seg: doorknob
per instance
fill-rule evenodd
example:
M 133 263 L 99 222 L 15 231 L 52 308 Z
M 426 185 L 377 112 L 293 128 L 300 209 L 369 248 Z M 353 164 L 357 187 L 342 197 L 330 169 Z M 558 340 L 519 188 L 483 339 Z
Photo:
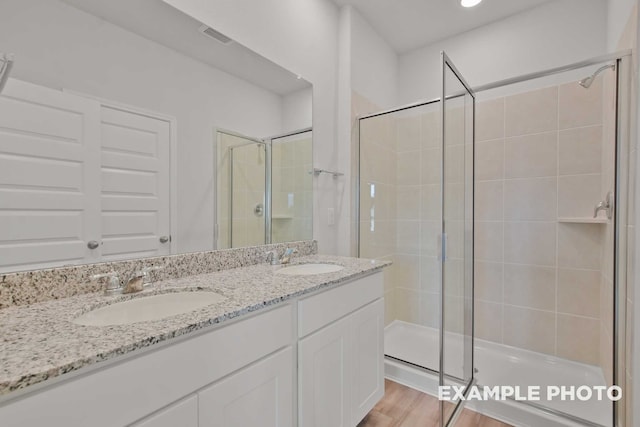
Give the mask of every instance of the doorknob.
M 92 250 L 98 248 L 99 246 L 99 242 L 92 240 L 87 243 L 87 247 Z
M 168 236 L 161 236 L 159 239 L 160 243 L 166 243 L 170 241 L 170 237 Z

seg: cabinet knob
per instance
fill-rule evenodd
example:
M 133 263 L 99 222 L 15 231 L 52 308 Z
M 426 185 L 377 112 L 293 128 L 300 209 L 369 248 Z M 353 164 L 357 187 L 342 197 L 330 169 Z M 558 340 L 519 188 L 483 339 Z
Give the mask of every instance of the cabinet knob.
M 170 237 L 168 236 L 161 236 L 159 239 L 160 243 L 166 243 L 170 241 Z
M 98 248 L 99 246 L 99 242 L 92 240 L 87 243 L 87 247 L 92 250 Z

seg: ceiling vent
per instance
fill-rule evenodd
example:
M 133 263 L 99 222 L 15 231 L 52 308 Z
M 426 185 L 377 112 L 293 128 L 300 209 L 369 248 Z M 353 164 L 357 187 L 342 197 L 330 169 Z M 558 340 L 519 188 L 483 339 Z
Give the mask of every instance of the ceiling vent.
M 225 45 L 230 44 L 233 40 L 225 35 L 206 25 L 201 25 L 198 30 L 203 34 Z

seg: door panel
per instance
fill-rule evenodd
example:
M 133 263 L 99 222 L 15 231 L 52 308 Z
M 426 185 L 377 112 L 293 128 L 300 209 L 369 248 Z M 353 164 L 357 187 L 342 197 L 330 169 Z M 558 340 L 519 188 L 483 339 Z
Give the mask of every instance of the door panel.
M 102 226 L 103 256 L 107 259 L 123 259 L 132 257 L 165 255 L 170 253 L 170 242 L 160 243 L 160 236 L 170 236 L 170 148 L 171 124 L 167 121 L 129 111 L 103 106 L 101 110 L 101 156 Z
M 101 248 L 89 249 L 86 244 L 91 240 L 100 241 L 99 204 L 99 104 L 94 101 L 21 81 L 10 79 L 0 99 L 0 272 L 39 268 L 62 263 L 74 264 L 100 260 Z

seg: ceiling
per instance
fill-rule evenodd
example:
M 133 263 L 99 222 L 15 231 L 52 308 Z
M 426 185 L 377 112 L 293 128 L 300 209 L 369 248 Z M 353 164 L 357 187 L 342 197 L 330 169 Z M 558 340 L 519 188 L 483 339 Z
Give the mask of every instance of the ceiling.
M 524 11 L 550 1 L 551 0 L 485 0 L 477 6 L 472 8 L 463 8 L 458 0 L 333 0 L 339 5 L 351 5 L 355 7 L 386 41 L 400 54 L 414 49 L 473 29 Z
M 309 82 L 298 78 L 292 73 L 243 46 L 235 42 L 225 45 L 198 32 L 201 23 L 182 13 L 160 0 L 63 0 L 70 5 L 118 26 L 205 63 L 280 95 L 284 95 L 310 86 Z

